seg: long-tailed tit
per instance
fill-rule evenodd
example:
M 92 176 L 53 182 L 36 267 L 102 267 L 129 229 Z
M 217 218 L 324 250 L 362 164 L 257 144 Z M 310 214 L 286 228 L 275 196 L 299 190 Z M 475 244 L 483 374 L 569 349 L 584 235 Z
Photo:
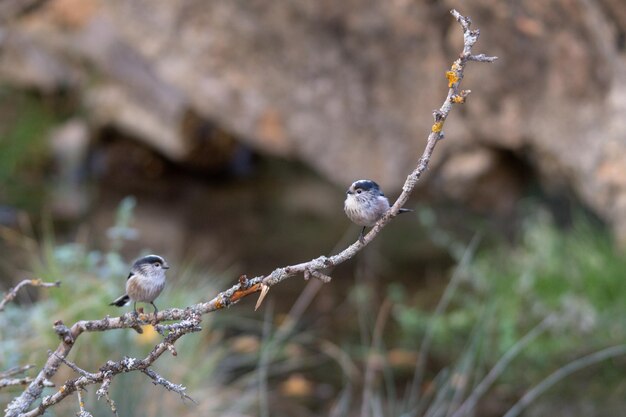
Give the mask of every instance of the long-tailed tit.
M 371 180 L 358 180 L 353 183 L 346 192 L 346 198 L 344 204 L 344 210 L 348 218 L 356 224 L 363 227 L 359 236 L 359 240 L 362 244 L 366 227 L 371 227 L 390 209 L 390 204 L 377 183 Z M 411 209 L 401 208 L 399 212 L 401 213 L 413 211 Z
M 155 255 L 150 255 L 137 259 L 132 266 L 126 282 L 126 293 L 122 296 L 118 298 L 110 304 L 120 307 L 127 305 L 131 300 L 133 303 L 133 311 L 137 315 L 136 302 L 150 303 L 154 308 L 154 314 L 156 315 L 158 311 L 154 301 L 161 293 L 165 285 L 166 276 L 165 271 L 170 268 L 166 261 L 162 257 Z

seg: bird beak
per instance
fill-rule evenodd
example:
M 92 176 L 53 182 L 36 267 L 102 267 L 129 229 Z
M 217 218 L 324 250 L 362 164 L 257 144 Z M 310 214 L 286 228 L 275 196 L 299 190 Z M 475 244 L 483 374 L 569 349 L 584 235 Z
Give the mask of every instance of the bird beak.
M 165 263 L 162 265 L 163 270 L 164 269 L 168 269 L 170 268 L 169 264 Z
M 349 189 L 346 191 L 346 194 L 351 195 L 354 193 Z

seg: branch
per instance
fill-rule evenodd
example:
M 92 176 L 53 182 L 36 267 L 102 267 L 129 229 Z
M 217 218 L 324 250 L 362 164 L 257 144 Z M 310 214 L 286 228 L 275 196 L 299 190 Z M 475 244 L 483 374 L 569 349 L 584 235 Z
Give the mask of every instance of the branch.
M 24 403 L 37 394 L 36 389 L 30 390 L 36 384 L 37 378 L 22 395 L 8 405 L 5 416 L 33 417 L 43 415 L 47 409 L 58 403 L 75 392 L 82 390 L 87 386 L 100 383 L 101 387 L 97 392 L 99 397 L 105 396 L 113 412 L 116 412 L 114 404 L 108 396 L 108 387 L 112 378 L 116 375 L 133 371 L 142 371 L 157 383 L 164 386 L 168 389 L 176 392 L 184 398 L 194 401 L 184 393 L 185 387 L 174 384 L 162 378 L 148 368 L 183 335 L 200 330 L 199 325 L 201 320 L 201 316 L 190 313 L 188 319 L 181 322 L 180 326 L 170 332 L 163 341 L 156 345 L 144 359 L 124 357 L 121 361 L 108 361 L 95 373 L 87 372 L 65 358 L 67 354 L 63 355 L 58 349 L 50 355 L 48 361 L 37 379 L 52 363 L 56 368 L 48 370 L 56 372 L 60 363 L 64 363 L 80 375 L 78 378 L 67 380 L 54 394 L 44 397 L 39 405 L 28 412 L 24 412 L 20 410 Z M 64 328 L 63 324 L 56 323 L 56 328 Z M 67 345 L 64 340 L 59 348 Z M 68 345 L 71 349 L 72 344 Z
M 25 377 L 17 378 L 14 376 L 24 373 L 30 369 L 34 367 L 34 365 L 23 365 L 25 366 L 15 367 L 5 371 L 0 371 L 0 389 L 11 386 L 26 385 L 32 382 L 33 378 L 29 377 Z M 49 387 L 55 386 L 52 382 L 45 380 L 44 382 L 44 386 Z
M 142 372 L 152 379 L 155 385 L 162 385 L 168 390 L 178 393 L 183 399 L 188 399 L 196 404 L 198 403 L 185 393 L 186 388 L 180 384 L 174 384 L 162 377 L 158 374 L 152 370 L 148 369 L 143 369 Z
M 46 409 L 60 401 L 71 393 L 89 384 L 102 383 L 97 395 L 108 397 L 108 386 L 113 375 L 137 370 L 145 372 L 151 364 L 167 350 L 174 352 L 173 343 L 188 332 L 198 331 L 203 315 L 231 306 L 247 296 L 262 290 L 265 295 L 271 287 L 291 277 L 302 274 L 307 278 L 312 276 L 326 282 L 331 278 L 321 272 L 330 269 L 352 258 L 376 237 L 380 232 L 399 212 L 400 208 L 404 206 L 422 174 L 426 170 L 435 146 L 443 136 L 443 126 L 453 105 L 463 103 L 471 91 L 459 89 L 467 61 L 492 62 L 497 58 L 483 55 L 472 55 L 471 50 L 479 36 L 479 30 L 470 30 L 471 21 L 452 9 L 453 15 L 463 28 L 464 38 L 464 50 L 446 74 L 449 82 L 448 94 L 441 107 L 433 113 L 434 121 L 425 149 L 415 169 L 407 177 L 400 195 L 388 212 L 378 221 L 362 241 L 357 241 L 336 255 L 318 257 L 307 262 L 278 268 L 267 275 L 248 279 L 245 275 L 240 277 L 238 284 L 220 293 L 208 302 L 201 303 L 182 309 L 175 308 L 164 310 L 155 315 L 141 314 L 135 318 L 130 312 L 117 318 L 106 317 L 100 320 L 80 321 L 68 328 L 60 321 L 56 323 L 54 329 L 61 339 L 61 343 L 26 390 L 7 406 L 5 417 L 31 417 L 43 414 Z M 115 329 L 132 328 L 151 322 L 161 334 L 170 331 L 163 341 L 155 346 L 150 354 L 142 360 L 126 358 L 118 362 L 108 361 L 99 372 L 67 381 L 58 392 L 44 398 L 39 406 L 27 411 L 42 394 L 44 381 L 54 375 L 82 332 L 106 331 Z M 171 325 L 157 325 L 165 321 L 181 321 Z
M 4 310 L 6 304 L 10 302 L 16 298 L 18 292 L 21 288 L 25 286 L 42 287 L 59 287 L 62 282 L 58 281 L 53 283 L 48 282 L 44 282 L 40 279 L 33 279 L 29 280 L 27 279 L 22 281 L 17 285 L 8 291 L 0 302 L 0 312 Z
M 25 385 L 30 384 L 33 380 L 33 378 L 29 377 L 14 378 L 15 375 L 21 374 L 32 368 L 34 365 L 26 365 L 20 367 L 12 368 L 6 371 L 0 371 L 0 389 L 11 386 Z M 2 312 L 7 304 L 15 299 L 20 289 L 25 286 L 44 287 L 60 287 L 60 281 L 53 283 L 44 282 L 40 279 L 27 279 L 22 281 L 8 291 L 0 301 L 0 312 Z M 51 382 L 45 379 L 42 382 L 44 386 L 54 386 Z
M 0 378 L 5 378 L 12 377 L 16 375 L 21 374 L 34 367 L 34 365 L 26 365 L 22 366 L 16 367 L 6 370 L 7 371 L 0 371 Z
M 32 378 L 28 377 L 24 377 L 20 378 L 0 378 L 0 389 L 11 386 L 26 385 L 32 382 Z

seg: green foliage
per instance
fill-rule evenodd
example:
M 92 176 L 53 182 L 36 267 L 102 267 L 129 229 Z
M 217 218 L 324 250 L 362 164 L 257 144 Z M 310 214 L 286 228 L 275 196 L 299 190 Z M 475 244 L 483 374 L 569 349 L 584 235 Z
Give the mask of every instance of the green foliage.
M 408 345 L 413 340 L 420 340 L 428 326 L 432 326 L 434 353 L 455 356 L 461 353 L 462 341 L 467 339 L 474 325 L 480 320 L 485 320 L 487 357 L 498 358 L 536 324 L 550 314 L 556 314 L 557 319 L 547 335 L 537 340 L 524 353 L 527 363 L 536 365 L 539 372 L 543 366 L 562 363 L 581 354 L 623 341 L 626 337 L 626 328 L 617 318 L 626 316 L 626 256 L 615 248 L 608 234 L 582 215 L 576 216 L 573 226 L 565 230 L 558 228 L 546 212 L 539 210 L 524 223 L 519 242 L 515 246 L 502 242 L 479 252 L 463 272 L 461 283 L 452 300 L 452 304 L 444 314 L 437 316 L 414 306 L 410 299 L 397 305 L 395 316 Z M 487 318 L 480 318 L 486 307 L 490 312 Z M 458 243 L 452 246 L 454 254 L 458 256 Z M 395 287 L 390 294 L 402 292 Z
M 0 318 L 0 370 L 18 365 L 35 364 L 30 376 L 44 365 L 48 352 L 59 344 L 58 336 L 52 331 L 52 322 L 61 320 L 70 327 L 75 321 L 98 319 L 128 312 L 131 307 L 118 308 L 107 304 L 123 293 L 130 260 L 122 257 L 122 250 L 126 242 L 137 238 L 139 232 L 132 227 L 135 198 L 128 197 L 119 204 L 115 225 L 108 229 L 109 250 L 93 250 L 81 242 L 58 243 L 51 231 L 45 231 L 42 245 L 29 244 L 33 275 L 46 281 L 61 281 L 61 287 L 38 291 L 38 299 L 29 301 L 22 293 L 19 302 L 9 303 Z M 256 382 L 262 374 L 274 384 L 281 383 L 289 373 L 304 366 L 312 367 L 300 346 L 301 342 L 315 346 L 315 339 L 299 333 L 290 326 L 281 326 L 262 335 L 263 323 L 257 318 L 250 319 L 229 309 L 229 314 L 210 314 L 203 317 L 202 332 L 187 335 L 176 342 L 177 357 L 166 353 L 151 367 L 165 378 L 188 387 L 188 394 L 199 402 L 202 410 L 219 415 L 257 409 L 259 388 Z M 163 338 L 150 326 L 145 326 L 143 335 L 130 329 L 83 333 L 67 358 L 88 371 L 94 372 L 108 360 L 118 360 L 125 356 L 143 358 Z M 138 410 L 152 416 L 195 415 L 198 408 L 181 401 L 177 395 L 151 383 L 144 374 L 135 372 L 116 376 L 112 383 L 110 393 L 121 415 L 137 415 Z M 233 277 L 195 269 L 191 266 L 177 265 L 168 272 L 168 284 L 157 301 L 159 308 L 188 306 L 214 297 L 219 289 L 232 284 Z M 109 415 L 111 411 L 104 400 L 97 401 L 93 387 L 86 394 L 86 407 L 96 415 Z M 76 412 L 76 402 L 68 398 L 50 411 L 55 415 L 70 415 Z M 0 408 L 19 392 L 19 387 L 0 391 Z M 63 365 L 53 380 L 58 384 L 76 374 Z M 268 314 L 266 321 L 270 327 L 273 316 Z M 53 388 L 43 394 L 50 394 Z
M 15 206 L 25 208 L 41 207 L 43 186 L 43 176 L 49 153 L 46 134 L 50 128 L 58 122 L 58 118 L 50 107 L 44 102 L 10 90 L 0 88 L 0 201 L 5 201 Z
M 124 260 L 120 252 L 125 241 L 136 237 L 137 231 L 131 227 L 134 198 L 126 198 L 119 206 L 116 225 L 109 229 L 110 251 L 89 250 L 84 244 L 76 242 L 62 244 L 56 243 L 53 234 L 48 231 L 39 250 L 31 254 L 33 275 L 46 281 L 61 281 L 61 287 L 38 291 L 39 299 L 31 303 L 25 302 L 23 295 L 20 303 L 10 303 L 0 317 L 0 329 L 11 329 L 10 333 L 3 331 L 0 340 L 0 370 L 28 363 L 41 367 L 47 357 L 46 352 L 58 345 L 58 338 L 50 328 L 54 321 L 61 320 L 68 326 L 79 320 L 99 319 L 108 315 L 114 316 L 127 312 L 129 307 L 119 309 L 107 304 L 123 293 L 130 260 Z M 144 357 L 161 338 L 150 326 L 146 326 L 142 335 L 130 330 L 123 330 L 83 334 L 68 358 L 89 371 L 95 371 L 109 359 L 118 360 L 123 356 Z M 198 344 L 199 335 L 190 335 L 176 343 L 180 358 L 176 360 L 177 369 L 194 369 L 199 372 L 169 372 L 172 358 L 167 355 L 155 365 L 155 370 L 186 385 L 192 379 L 197 386 L 203 386 L 199 376 L 209 376 L 214 372 L 216 360 L 224 351 L 215 342 Z M 193 304 L 216 293 L 217 279 L 197 279 L 201 272 L 180 266 L 167 278 L 171 281 L 157 302 L 161 308 Z M 118 403 L 120 410 L 131 410 L 142 395 L 154 395 L 149 384 L 143 375 L 122 375 L 112 384 L 112 394 Z M 90 404 L 102 408 L 101 413 L 111 413 L 106 404 L 91 397 Z M 160 402 L 177 400 L 175 394 L 162 396 L 162 392 L 156 398 L 165 397 Z M 207 317 L 203 322 L 204 329 L 211 328 L 211 320 Z M 211 378 L 203 382 L 206 389 L 210 384 Z M 69 377 L 68 371 L 60 373 L 65 378 Z M 139 392 L 135 387 L 144 385 Z

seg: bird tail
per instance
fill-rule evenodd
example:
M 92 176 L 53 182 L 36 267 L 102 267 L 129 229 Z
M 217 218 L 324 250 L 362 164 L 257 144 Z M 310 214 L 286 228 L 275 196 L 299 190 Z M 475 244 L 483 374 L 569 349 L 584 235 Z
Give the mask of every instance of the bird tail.
M 121 307 L 127 304 L 130 300 L 129 296 L 126 294 L 124 294 L 124 295 L 118 298 L 109 304 L 110 305 L 114 305 L 118 307 Z
M 399 211 L 399 213 L 413 212 L 415 210 L 411 209 L 405 208 L 400 208 Z

